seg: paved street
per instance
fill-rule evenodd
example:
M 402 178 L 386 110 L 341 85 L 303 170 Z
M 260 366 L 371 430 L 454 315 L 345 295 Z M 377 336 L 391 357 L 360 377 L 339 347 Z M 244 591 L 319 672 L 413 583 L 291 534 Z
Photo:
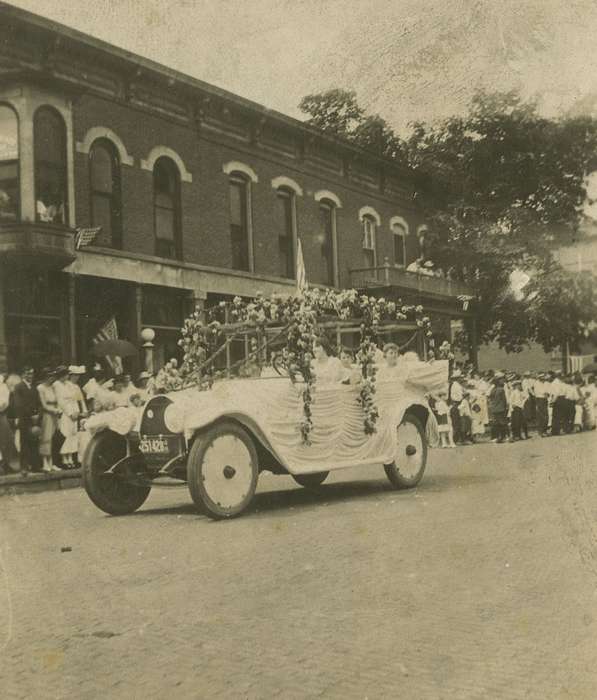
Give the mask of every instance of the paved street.
M 137 515 L 109 518 L 93 507 L 81 489 L 0 499 L 2 556 L 0 685 L 2 698 L 52 699 L 139 698 L 484 698 L 593 699 L 597 697 L 597 437 L 596 433 L 499 446 L 489 444 L 449 451 L 432 450 L 427 474 L 419 490 L 399 493 L 391 491 L 381 468 L 337 473 L 319 495 L 308 493 L 286 477 L 263 477 L 256 502 L 257 511 L 235 521 L 215 523 L 195 513 L 185 488 L 155 492 Z

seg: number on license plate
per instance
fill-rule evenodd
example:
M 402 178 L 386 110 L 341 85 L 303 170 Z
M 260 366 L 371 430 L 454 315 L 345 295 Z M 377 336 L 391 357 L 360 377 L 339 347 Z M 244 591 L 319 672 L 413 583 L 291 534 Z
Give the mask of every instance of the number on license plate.
M 168 453 L 169 449 L 167 440 L 164 438 L 141 438 L 139 449 L 144 453 Z

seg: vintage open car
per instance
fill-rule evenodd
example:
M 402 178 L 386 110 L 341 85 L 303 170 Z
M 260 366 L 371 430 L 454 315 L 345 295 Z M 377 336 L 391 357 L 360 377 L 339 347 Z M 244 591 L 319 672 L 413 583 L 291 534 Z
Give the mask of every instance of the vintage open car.
M 440 361 L 428 362 L 416 361 L 402 364 L 399 375 L 377 380 L 376 403 L 379 415 L 374 433 L 365 432 L 358 385 L 339 384 L 316 386 L 312 406 L 312 429 L 306 445 L 299 428 L 303 413 L 302 384 L 289 382 L 288 377 L 230 378 L 216 382 L 210 389 L 200 391 L 194 387 L 152 397 L 143 408 L 121 408 L 96 415 L 87 422 L 93 435 L 84 456 L 83 479 L 88 495 L 98 507 L 109 514 L 120 515 L 133 512 L 143 504 L 154 485 L 174 480 L 187 481 L 192 500 L 213 519 L 229 518 L 242 514 L 252 501 L 261 471 L 290 476 L 306 488 L 319 488 L 331 471 L 361 465 L 382 464 L 391 483 L 397 490 L 417 486 L 426 468 L 428 445 L 437 427 L 425 395 L 447 386 L 448 362 Z

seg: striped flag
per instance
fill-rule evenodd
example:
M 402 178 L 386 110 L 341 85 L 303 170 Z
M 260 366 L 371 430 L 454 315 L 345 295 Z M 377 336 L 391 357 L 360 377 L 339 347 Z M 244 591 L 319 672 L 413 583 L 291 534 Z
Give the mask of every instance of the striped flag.
M 300 238 L 297 241 L 297 254 L 296 277 L 297 294 L 300 296 L 308 287 L 306 272 Z
M 115 317 L 111 317 L 104 325 L 93 338 L 92 342 L 94 345 L 104 341 L 118 339 L 118 332 Z M 106 358 L 112 369 L 115 374 L 121 374 L 123 371 L 122 361 L 119 356 L 109 357 L 108 355 Z
M 75 247 L 77 251 L 82 247 L 89 245 L 93 242 L 101 230 L 102 227 L 97 227 L 95 228 L 83 228 L 77 229 L 76 233 L 75 242 Z

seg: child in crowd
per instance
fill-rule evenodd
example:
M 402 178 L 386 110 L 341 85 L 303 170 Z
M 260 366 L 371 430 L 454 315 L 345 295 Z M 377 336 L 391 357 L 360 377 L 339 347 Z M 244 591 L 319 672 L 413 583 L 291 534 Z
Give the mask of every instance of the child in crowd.
M 449 413 L 449 407 L 447 401 L 447 392 L 443 391 L 438 394 L 437 399 L 433 399 L 434 404 L 434 408 L 433 408 L 437 421 L 440 440 L 440 447 L 445 448 L 450 447 L 456 447 L 453 440 L 452 429 Z
M 474 443 L 472 432 L 472 415 L 470 403 L 470 394 L 468 390 L 463 391 L 463 397 L 458 406 L 458 411 L 460 416 L 461 434 L 463 444 L 467 443 L 472 444 Z

